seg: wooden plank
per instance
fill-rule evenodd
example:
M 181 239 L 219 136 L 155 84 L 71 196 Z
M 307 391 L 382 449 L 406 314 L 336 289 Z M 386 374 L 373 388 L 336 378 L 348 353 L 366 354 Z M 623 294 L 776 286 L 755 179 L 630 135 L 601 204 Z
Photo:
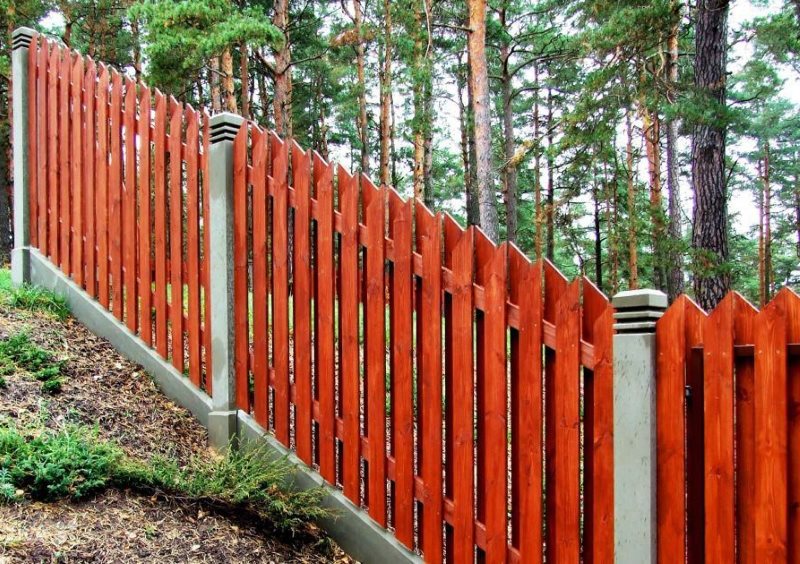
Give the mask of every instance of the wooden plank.
M 290 444 L 289 351 L 289 306 L 288 283 L 289 271 L 288 226 L 288 145 L 271 132 L 270 138 L 273 203 L 272 259 L 273 271 L 273 361 L 275 372 L 274 418 L 276 438 L 286 446 Z
M 48 190 L 50 174 L 50 167 L 48 159 L 49 151 L 49 104 L 48 100 L 49 88 L 49 70 L 48 63 L 50 56 L 50 44 L 42 37 L 41 45 L 38 51 L 36 85 L 38 135 L 36 163 L 39 172 L 37 176 L 38 210 L 37 235 L 37 246 L 44 256 L 48 256 L 49 252 L 48 236 L 49 218 L 48 209 L 49 203 Z
M 236 396 L 237 406 L 248 414 L 250 410 L 250 402 L 248 368 L 249 346 L 248 288 L 247 207 L 247 155 L 248 127 L 241 127 L 234 140 L 233 153 L 234 158 L 233 169 L 233 193 L 234 247 L 234 313 L 235 355 L 234 359 L 236 379 Z
M 169 272 L 170 296 L 169 304 L 170 318 L 171 356 L 172 363 L 178 372 L 184 373 L 184 330 L 183 317 L 184 313 L 182 268 L 183 262 L 183 215 L 182 172 L 183 106 L 170 96 L 169 153 Z
M 154 304 L 155 308 L 155 341 L 157 351 L 164 359 L 168 359 L 167 283 L 167 197 L 166 174 L 167 151 L 166 142 L 166 109 L 167 101 L 165 96 L 156 89 L 155 96 L 154 146 L 154 242 L 155 272 Z
M 104 308 L 109 309 L 109 259 L 108 236 L 108 158 L 108 101 L 109 75 L 107 70 L 101 63 L 98 81 L 97 114 L 97 170 L 95 191 L 96 195 L 96 223 L 98 290 L 98 300 Z
M 386 355 L 385 282 L 384 278 L 385 266 L 384 248 L 386 217 L 386 193 L 375 187 L 366 177 L 362 176 L 363 207 L 367 231 L 366 265 L 364 271 L 366 277 L 365 290 L 366 307 L 364 312 L 366 377 L 365 382 L 365 412 L 367 416 L 366 426 L 370 444 L 368 463 L 368 504 L 370 517 L 383 527 L 387 524 L 386 504 L 386 377 L 385 373 Z
M 201 307 L 200 284 L 201 277 L 200 266 L 200 232 L 199 169 L 199 129 L 198 114 L 188 105 L 185 110 L 186 132 L 186 209 L 186 248 L 188 299 L 188 338 L 189 360 L 189 377 L 193 384 L 199 388 L 201 384 Z
M 72 115 L 71 130 L 72 202 L 72 240 L 71 256 L 75 283 L 80 287 L 84 288 L 83 230 L 83 199 L 84 195 L 83 176 L 83 130 L 85 119 L 85 114 L 83 108 L 83 95 L 84 63 L 82 57 L 77 56 L 71 70 L 72 79 L 71 100 Z
M 28 70 L 28 121 L 26 125 L 29 135 L 28 148 L 29 152 L 28 163 L 28 178 L 29 186 L 28 190 L 29 212 L 29 237 L 30 245 L 35 248 L 38 246 L 38 193 L 38 184 L 39 160 L 37 163 L 38 153 L 38 148 L 40 144 L 38 127 L 39 123 L 39 103 L 37 99 L 37 77 L 42 71 L 38 64 L 39 51 L 42 47 L 43 38 L 39 34 L 35 34 L 29 46 L 27 66 Z
M 554 489 L 556 513 L 554 517 L 554 549 L 558 562 L 578 562 L 580 553 L 580 513 L 579 460 L 580 438 L 579 388 L 580 292 L 580 280 L 574 280 L 557 302 L 555 319 L 556 333 L 555 381 L 553 405 L 555 422 L 554 433 L 555 464 Z
M 452 499 L 454 510 L 453 515 L 452 534 L 448 534 L 448 560 L 454 562 L 474 561 L 474 464 L 473 439 L 475 422 L 474 417 L 473 314 L 472 292 L 474 260 L 474 228 L 462 229 L 454 219 L 447 214 L 444 220 L 445 265 L 453 271 L 453 292 L 445 296 L 446 356 L 445 364 L 447 399 L 447 455 L 447 494 Z
M 70 143 L 71 91 L 72 52 L 64 47 L 61 54 L 59 74 L 59 101 L 58 105 L 59 119 L 59 130 L 58 134 L 59 144 L 58 150 L 59 158 L 59 187 L 60 263 L 62 272 L 68 277 L 72 275 L 71 260 L 71 241 L 72 219 L 71 215 L 72 185 L 72 170 L 70 165 L 72 158 L 72 148 Z
M 705 496 L 705 561 L 709 563 L 728 563 L 734 561 L 735 553 L 734 434 L 733 359 L 735 294 L 730 293 L 706 319 L 704 331 L 705 340 L 704 355 L 704 406 Z
M 253 400 L 254 414 L 257 421 L 265 430 L 269 426 L 269 396 L 268 375 L 269 371 L 268 316 L 268 266 L 267 255 L 268 251 L 267 240 L 267 174 L 268 156 L 266 144 L 266 133 L 259 128 L 252 128 L 252 176 L 253 268 L 253 368 L 254 389 Z
M 443 557 L 442 533 L 443 523 L 442 434 L 442 330 L 441 263 L 441 216 L 432 213 L 418 200 L 415 204 L 416 246 L 422 257 L 422 274 L 420 288 L 418 317 L 420 321 L 417 338 L 418 348 L 418 433 L 420 444 L 418 465 L 425 490 L 422 501 L 423 507 L 420 529 L 422 551 L 426 562 L 441 562 Z
M 342 217 L 342 228 L 340 248 L 340 257 L 341 279 L 339 300 L 340 368 L 340 383 L 342 398 L 342 417 L 344 421 L 344 434 L 343 441 L 344 455 L 342 460 L 344 493 L 355 505 L 360 505 L 360 434 L 359 430 L 360 398 L 359 322 L 358 269 L 358 242 L 357 238 L 358 216 L 358 189 L 354 178 L 340 166 L 337 170 L 340 212 Z
M 112 293 L 111 300 L 112 312 L 118 320 L 122 321 L 124 316 L 123 303 L 122 252 L 122 159 L 123 155 L 121 138 L 122 128 L 122 80 L 120 74 L 112 68 L 111 78 L 110 127 L 109 131 L 110 139 L 110 159 L 108 185 L 109 207 L 108 223 L 111 276 Z
M 685 522 L 686 503 L 685 468 L 686 453 L 685 448 L 686 425 L 685 420 L 685 372 L 689 352 L 686 347 L 685 311 L 690 300 L 683 294 L 668 308 L 656 325 L 657 375 L 656 381 L 657 443 L 657 496 L 658 556 L 659 562 L 668 562 L 686 545 Z
M 787 422 L 787 456 L 788 460 L 787 475 L 787 507 L 788 511 L 787 526 L 787 534 L 788 542 L 787 553 L 789 562 L 800 562 L 800 409 L 796 409 L 800 404 L 800 359 L 796 356 L 790 356 L 787 368 L 787 399 L 788 403 Z M 784 287 L 778 295 L 782 299 L 786 319 L 787 335 L 787 340 L 794 343 L 800 342 L 800 298 L 793 292 Z
M 310 168 L 311 164 L 309 155 L 293 142 L 292 151 L 292 174 L 295 199 L 293 253 L 293 276 L 292 285 L 294 324 L 294 372 L 295 394 L 295 446 L 298 457 L 309 465 L 312 463 L 312 439 L 311 332 L 311 260 L 310 237 Z
M 97 206 L 95 196 L 95 173 L 97 165 L 96 148 L 96 99 L 95 95 L 96 79 L 96 66 L 92 60 L 88 58 L 84 82 L 85 129 L 83 142 L 84 154 L 83 162 L 85 195 L 84 202 L 85 209 L 84 214 L 86 239 L 83 252 L 86 264 L 86 274 L 85 287 L 91 298 L 95 297 L 97 292 L 96 251 L 96 228 L 95 215 Z
M 335 329 L 334 282 L 335 278 L 333 253 L 334 243 L 333 220 L 334 209 L 332 180 L 333 168 L 314 152 L 313 161 L 314 189 L 317 203 L 315 293 L 315 316 L 314 343 L 316 348 L 315 363 L 316 390 L 320 413 L 318 421 L 318 461 L 321 475 L 330 483 L 336 483 L 335 430 L 335 401 L 336 397 L 335 380 Z
M 754 389 L 755 447 L 756 455 L 754 473 L 753 509 L 754 527 L 754 562 L 788 562 L 787 516 L 788 480 L 788 466 L 787 359 L 786 355 L 787 335 L 786 309 L 784 303 L 787 294 L 783 293 L 777 297 L 759 313 L 754 324 L 755 364 L 755 377 L 757 384 Z
M 139 324 L 137 276 L 136 257 L 137 197 L 136 120 L 137 102 L 136 85 L 130 78 L 125 77 L 124 118 L 124 142 L 125 164 L 123 189 L 122 232 L 122 259 L 124 271 L 125 301 L 125 319 L 128 329 L 134 333 L 138 332 Z
M 477 317 L 478 343 L 477 357 L 478 439 L 478 491 L 477 502 L 478 519 L 487 527 L 484 551 L 486 562 L 500 562 L 505 560 L 507 540 L 506 514 L 507 510 L 507 434 L 506 330 L 505 315 L 506 291 L 506 245 L 496 247 L 480 230 L 475 237 L 476 282 L 485 288 L 485 310 Z
M 755 384 L 754 358 L 736 358 L 734 353 L 735 390 L 734 394 L 735 408 L 735 483 L 736 527 L 738 540 L 737 553 L 741 562 L 755 562 L 755 509 L 753 492 L 755 488 L 755 460 L 759 455 L 756 450 L 755 437 Z M 753 343 L 753 325 L 757 313 L 756 309 L 741 298 L 736 300 L 734 315 L 734 346 Z
M 695 348 L 703 342 L 707 316 L 697 305 L 687 299 L 685 311 L 685 349 L 687 353 L 686 378 L 686 432 L 685 436 L 686 446 L 686 526 L 687 536 L 686 543 L 687 563 L 692 564 L 704 562 L 705 556 L 705 468 L 704 385 L 704 352 L 702 348 Z
M 210 145 L 209 134 L 209 124 L 210 116 L 206 110 L 202 110 L 202 135 L 203 151 L 202 155 L 203 187 L 202 205 L 203 213 L 203 253 L 201 270 L 203 278 L 203 303 L 204 329 L 203 333 L 204 345 L 205 390 L 210 396 L 212 392 L 211 363 L 212 352 L 211 347 L 211 309 L 209 304 L 210 272 L 211 268 L 209 263 L 210 251 L 210 235 L 209 220 L 210 214 L 209 210 L 210 206 L 209 188 L 210 184 L 209 165 L 209 149 Z
M 48 114 L 48 157 L 47 161 L 48 173 L 49 240 L 48 244 L 51 260 L 56 266 L 60 265 L 59 252 L 59 157 L 58 144 L 59 140 L 58 133 L 58 76 L 61 53 L 59 47 L 53 46 L 48 64 L 48 94 L 47 98 Z
M 540 263 L 532 264 L 518 248 L 512 245 L 509 249 L 509 299 L 520 306 L 520 327 L 511 331 L 510 360 L 511 371 L 512 461 L 512 543 L 519 551 L 521 562 L 542 563 L 543 553 L 542 524 L 543 518 L 542 495 L 543 432 L 542 329 L 542 280 Z
M 413 351 L 413 306 L 412 241 L 412 205 L 410 201 L 405 201 L 393 190 L 389 190 L 389 225 L 395 253 L 391 268 L 390 283 L 391 362 L 392 452 L 395 463 L 395 474 L 393 494 L 393 523 L 396 538 L 409 549 L 414 548 L 414 472 L 413 377 L 412 373 Z M 467 443 L 470 456 L 472 451 L 471 425 Z M 472 473 L 470 462 L 470 485 Z M 470 404 L 473 395 L 470 390 Z
M 138 131 L 139 143 L 139 213 L 138 236 L 139 262 L 138 263 L 140 312 L 140 336 L 148 346 L 153 346 L 152 301 L 152 238 L 151 231 L 153 227 L 152 219 L 151 164 L 151 93 L 149 88 L 142 86 L 140 95 Z
M 595 366 L 591 369 L 583 367 L 584 381 L 584 475 L 583 479 L 584 503 L 584 560 L 589 563 L 613 560 L 614 551 L 613 472 L 613 311 L 605 295 L 587 278 L 583 277 L 583 307 L 582 338 L 593 345 L 595 353 Z

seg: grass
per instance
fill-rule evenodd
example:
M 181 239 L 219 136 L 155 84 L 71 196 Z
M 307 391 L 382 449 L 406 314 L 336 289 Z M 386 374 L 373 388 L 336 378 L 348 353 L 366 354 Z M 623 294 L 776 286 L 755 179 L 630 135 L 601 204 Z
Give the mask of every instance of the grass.
M 42 348 L 31 341 L 27 333 L 20 332 L 0 342 L 0 375 L 4 376 L 21 371 L 29 373 L 37 380 L 41 382 L 43 392 L 52 394 L 60 391 L 63 381 L 62 372 L 64 364 L 64 360 L 57 360 L 53 353 Z
M 9 269 L 1 269 L 0 274 L 0 301 L 14 308 L 43 313 L 62 321 L 68 317 L 69 311 L 65 299 L 43 288 L 25 284 L 16 288 L 12 283 Z
M 69 426 L 57 430 L 34 427 L 21 430 L 9 423 L 0 422 L 0 502 L 10 503 L 30 499 L 49 501 L 61 499 L 80 500 L 110 487 L 171 496 L 184 500 L 203 502 L 216 507 L 248 514 L 265 520 L 281 533 L 297 533 L 307 529 L 310 522 L 330 514 L 319 505 L 324 492 L 321 488 L 298 492 L 291 490 L 290 478 L 293 466 L 284 459 L 270 459 L 261 448 L 241 450 L 231 449 L 226 456 L 211 460 L 197 458 L 184 468 L 168 458 L 156 458 L 147 462 L 127 457 L 117 445 L 100 439 L 96 428 Z

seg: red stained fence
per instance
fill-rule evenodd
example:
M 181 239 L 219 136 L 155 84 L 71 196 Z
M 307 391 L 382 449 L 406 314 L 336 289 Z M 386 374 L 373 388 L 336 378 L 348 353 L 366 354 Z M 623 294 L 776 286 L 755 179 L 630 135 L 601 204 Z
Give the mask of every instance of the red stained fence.
M 206 299 L 208 284 L 206 265 L 208 234 L 203 218 L 207 217 L 208 115 L 135 83 L 113 70 L 38 36 L 29 48 L 30 214 L 30 243 L 163 357 L 170 360 L 177 370 L 188 374 L 192 382 L 210 392 L 211 379 L 206 377 L 210 351 Z
M 612 310 L 607 299 L 585 278 L 569 282 L 548 262 L 531 263 L 514 245 L 495 245 L 475 228 L 463 229 L 449 216 L 438 214 L 286 142 L 252 124 L 244 124 L 234 142 L 234 313 L 237 404 L 358 506 L 428 562 L 468 562 L 477 554 L 485 562 L 608 562 L 613 559 Z M 179 370 L 209 392 L 208 247 L 208 116 L 38 37 L 30 47 L 31 243 Z
M 234 140 L 235 313 L 238 405 L 318 471 L 382 526 L 391 527 L 402 544 L 420 550 L 427 561 L 471 562 L 475 550 L 488 562 L 538 562 L 544 558 L 559 562 L 612 560 L 612 311 L 606 298 L 586 280 L 566 281 L 550 263 L 532 263 L 512 245 L 496 246 L 475 228 L 463 229 L 453 219 L 401 198 L 394 190 L 378 186 L 247 123 Z
M 800 382 L 800 297 L 784 288 L 760 313 L 737 293 L 730 293 L 708 316 L 685 296 L 671 306 L 657 325 L 658 361 L 657 367 L 658 475 L 658 550 L 660 562 L 675 562 L 684 548 L 687 562 L 800 562 Z

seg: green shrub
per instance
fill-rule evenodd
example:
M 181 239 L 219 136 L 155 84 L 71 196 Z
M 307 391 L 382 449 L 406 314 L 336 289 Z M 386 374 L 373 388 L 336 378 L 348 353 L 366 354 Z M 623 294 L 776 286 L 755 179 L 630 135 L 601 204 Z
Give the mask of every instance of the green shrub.
M 231 450 L 226 456 L 215 460 L 194 460 L 183 469 L 171 460 L 161 457 L 145 462 L 126 457 L 116 445 L 99 440 L 97 431 L 70 425 L 59 431 L 39 428 L 22 431 L 13 426 L 0 422 L 0 502 L 14 502 L 20 499 L 20 494 L 39 500 L 51 500 L 63 498 L 80 499 L 111 486 L 151 493 L 157 492 L 178 497 L 241 510 L 269 521 L 278 532 L 286 533 L 307 530 L 308 522 L 330 515 L 328 511 L 319 505 L 325 490 L 320 488 L 297 492 L 291 490 L 289 482 L 293 466 L 285 459 L 272 460 L 264 449 L 257 448 L 240 451 Z
M 42 382 L 42 390 L 47 393 L 55 393 L 60 391 L 62 383 L 62 372 L 64 361 L 56 360 L 52 353 L 31 342 L 26 333 L 19 333 L 0 342 L 0 375 L 6 375 L 21 370 L 29 372 L 38 380 Z
M 5 483 L 16 489 L 23 490 L 34 499 L 49 500 L 64 498 L 80 499 L 105 488 L 109 482 L 114 467 L 122 455 L 120 449 L 109 443 L 98 441 L 96 433 L 77 427 L 68 427 L 61 431 L 45 430 L 35 436 L 25 436 L 12 426 L 0 427 L 0 471 L 5 471 Z

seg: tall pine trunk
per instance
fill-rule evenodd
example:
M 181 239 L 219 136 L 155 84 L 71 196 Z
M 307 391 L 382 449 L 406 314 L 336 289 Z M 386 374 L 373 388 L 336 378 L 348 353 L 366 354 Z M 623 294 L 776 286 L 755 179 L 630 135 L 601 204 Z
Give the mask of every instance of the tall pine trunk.
M 241 43 L 240 60 L 241 99 L 241 115 L 246 119 L 250 119 L 250 89 L 248 63 L 249 51 L 246 43 Z
M 367 115 L 366 92 L 365 69 L 365 52 L 363 32 L 363 21 L 362 4 L 361 0 L 353 0 L 354 12 L 354 22 L 357 40 L 356 49 L 357 77 L 358 87 L 358 104 L 359 108 L 358 119 L 358 126 L 360 146 L 360 168 L 362 173 L 369 175 L 370 166 L 369 159 L 369 144 Z
M 546 233 L 546 258 L 553 262 L 555 258 L 555 181 L 554 183 L 555 170 L 553 154 L 553 148 L 554 140 L 552 123 L 553 115 L 552 88 L 548 87 L 547 92 L 547 120 L 546 125 L 548 145 L 548 150 L 546 155 L 547 169 L 547 181 L 545 211 Z
M 392 182 L 390 164 L 391 159 L 392 133 L 391 111 L 392 99 L 392 33 L 391 0 L 384 0 L 384 40 L 383 63 L 380 76 L 381 80 L 380 119 L 380 184 L 389 186 Z
M 541 152 L 540 125 L 539 68 L 538 64 L 534 64 L 534 82 L 535 94 L 533 115 L 535 152 L 534 161 L 534 210 L 535 238 L 534 245 L 536 258 L 540 260 L 542 256 L 543 240 L 543 222 L 541 184 Z
M 669 217 L 668 222 L 668 229 L 667 292 L 670 302 L 674 300 L 684 291 L 683 270 L 681 213 L 679 180 L 678 145 L 678 126 L 677 121 L 673 116 L 669 115 L 666 122 L 666 161 Z M 668 93 L 668 101 L 673 104 L 676 100 L 678 77 L 678 28 L 680 20 L 681 2 L 675 2 L 676 20 L 670 31 L 668 42 L 667 69 Z
M 634 172 L 633 139 L 631 116 L 630 109 L 626 113 L 626 133 L 627 137 L 626 148 L 626 169 L 628 220 L 628 243 L 629 289 L 638 289 L 639 282 L 638 275 L 638 255 L 636 201 L 636 196 Z
M 500 48 L 501 78 L 502 96 L 504 164 L 503 171 L 504 193 L 504 201 L 506 209 L 506 237 L 509 242 L 515 242 L 517 231 L 517 172 L 513 157 L 515 153 L 515 143 L 513 121 L 512 94 L 512 78 L 509 67 L 510 63 L 510 49 L 507 43 L 503 42 Z M 502 28 L 507 30 L 506 9 L 505 4 L 500 11 L 500 20 Z
M 222 90 L 224 95 L 224 107 L 228 112 L 238 113 L 238 106 L 236 101 L 234 83 L 233 59 L 230 48 L 226 47 L 223 51 L 221 58 L 222 86 Z
M 650 188 L 651 243 L 653 248 L 653 280 L 655 288 L 661 291 L 666 291 L 666 268 L 667 255 L 665 251 L 665 228 L 662 201 L 660 127 L 660 119 L 657 113 L 651 111 L 643 106 L 644 139 L 647 159 Z
M 291 102 L 292 86 L 290 45 L 287 30 L 289 19 L 289 5 L 288 0 L 276 0 L 274 7 L 273 23 L 285 36 L 284 41 L 274 53 L 275 60 L 274 67 L 274 87 L 273 108 L 275 129 L 278 134 L 286 138 L 291 138 L 293 133 Z
M 727 270 L 727 263 L 729 255 L 727 221 L 727 181 L 725 171 L 725 151 L 727 124 L 721 119 L 706 119 L 694 126 L 692 145 L 692 176 L 695 199 L 692 240 L 694 259 L 694 284 L 696 297 L 700 306 L 707 310 L 713 309 L 730 289 L 730 276 Z M 696 92 L 721 109 L 726 101 L 727 24 L 728 0 L 697 0 L 694 71 Z
M 481 228 L 488 237 L 494 241 L 498 240 L 499 234 L 491 150 L 491 128 L 489 106 L 489 88 L 485 47 L 486 25 L 486 4 L 484 0 L 468 0 L 469 27 L 468 40 L 468 48 L 470 55 L 470 82 L 472 86 L 473 100 L 472 109 L 474 124 L 476 164 L 476 177 Z

